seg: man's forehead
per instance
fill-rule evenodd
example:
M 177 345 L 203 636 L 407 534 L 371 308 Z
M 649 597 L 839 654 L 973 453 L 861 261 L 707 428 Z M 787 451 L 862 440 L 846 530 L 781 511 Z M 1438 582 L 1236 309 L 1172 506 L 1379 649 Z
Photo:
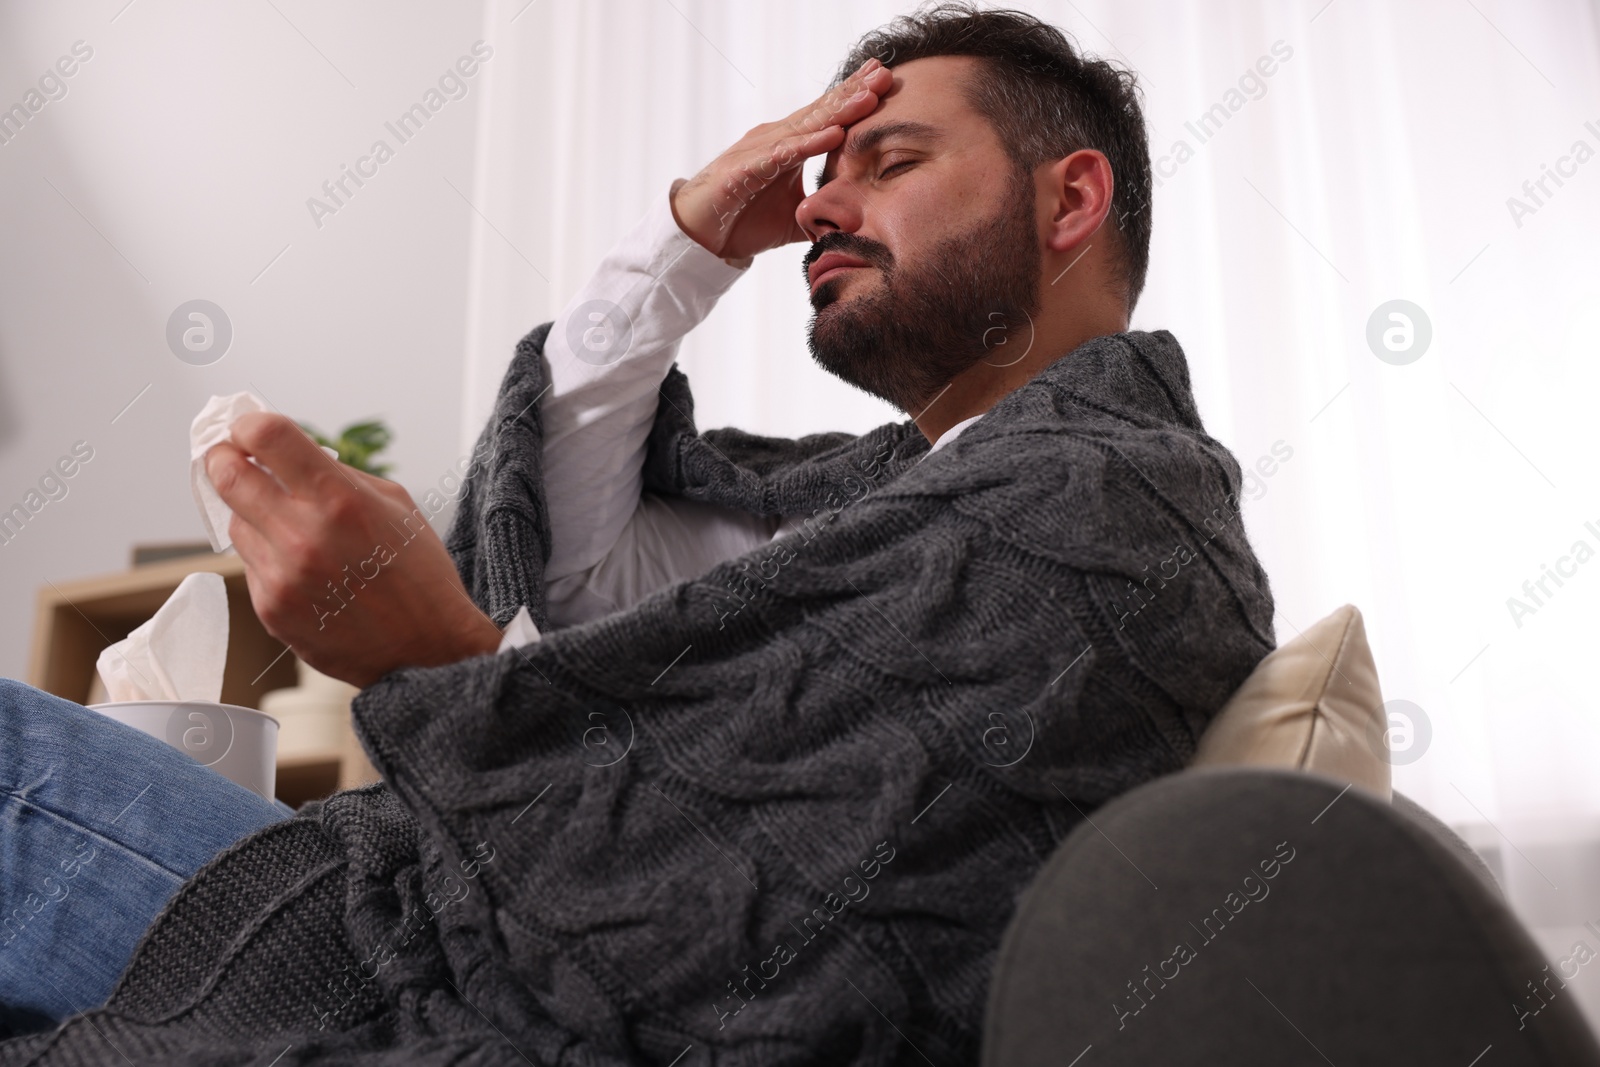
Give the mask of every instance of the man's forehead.
M 913 137 L 931 141 L 939 139 L 954 122 L 959 122 L 971 109 L 962 91 L 967 66 L 974 62 L 970 57 L 927 57 L 892 68 L 893 85 L 870 115 L 846 128 L 846 139 L 843 145 L 828 154 L 819 176 L 819 189 L 834 177 L 839 161 L 848 156 L 866 154 L 891 137 Z

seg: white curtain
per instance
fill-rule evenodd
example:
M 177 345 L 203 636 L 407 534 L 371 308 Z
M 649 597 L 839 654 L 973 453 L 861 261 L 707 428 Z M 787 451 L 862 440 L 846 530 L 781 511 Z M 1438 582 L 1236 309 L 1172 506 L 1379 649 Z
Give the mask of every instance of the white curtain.
M 1409 761 L 1394 768 L 1397 786 L 1454 823 L 1573 836 L 1600 822 L 1600 719 L 1594 694 L 1600 598 L 1600 553 L 1600 452 L 1592 411 L 1600 386 L 1600 256 L 1600 41 L 1594 5 L 1578 0 L 1310 0 L 1288 3 L 1157 0 L 1014 1 L 1071 32 L 1086 49 L 1131 64 L 1142 77 L 1153 152 L 1161 167 L 1150 278 L 1134 326 L 1170 329 L 1185 346 L 1205 421 L 1247 468 L 1269 456 L 1244 515 L 1275 587 L 1280 642 L 1346 601 L 1364 611 L 1386 698 L 1417 708 L 1395 733 Z M 688 176 L 751 126 L 786 115 L 819 93 L 852 40 L 909 6 L 880 0 L 600 0 L 487 0 L 485 37 L 497 50 L 479 128 L 465 423 L 470 447 L 517 336 L 557 312 L 613 241 L 679 176 Z M 785 434 L 870 427 L 899 414 L 829 378 L 811 364 L 803 339 L 808 310 L 796 246 L 765 256 L 685 345 L 682 362 L 695 384 L 701 423 Z M 1428 349 L 1409 363 L 1382 361 L 1368 342 L 1369 318 L 1394 299 L 1420 307 L 1432 331 Z

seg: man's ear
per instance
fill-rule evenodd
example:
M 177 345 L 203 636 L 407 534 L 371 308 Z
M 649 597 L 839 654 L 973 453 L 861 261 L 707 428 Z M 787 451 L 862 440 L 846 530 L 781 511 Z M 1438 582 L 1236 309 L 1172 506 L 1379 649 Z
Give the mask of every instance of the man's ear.
M 1046 249 L 1056 252 L 1085 251 L 1111 212 L 1115 185 L 1110 162 L 1103 153 L 1092 149 L 1081 149 L 1049 165 L 1047 173 L 1049 186 L 1057 198 L 1046 238 Z

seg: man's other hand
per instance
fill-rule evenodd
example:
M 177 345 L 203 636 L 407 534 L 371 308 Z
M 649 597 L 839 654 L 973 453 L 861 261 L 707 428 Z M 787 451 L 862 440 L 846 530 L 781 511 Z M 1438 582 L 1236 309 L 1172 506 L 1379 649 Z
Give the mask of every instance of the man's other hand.
M 403 487 L 331 460 L 291 419 L 279 414 L 249 413 L 232 423 L 232 441 L 215 445 L 205 456 L 206 469 L 219 495 L 235 513 L 228 530 L 245 565 L 252 604 L 267 631 L 319 671 L 363 688 L 399 666 L 437 666 L 495 650 L 502 636 L 497 626 L 471 602 L 445 547 Z
M 795 214 L 803 198 L 803 163 L 810 158 L 833 151 L 845 142 L 845 127 L 871 114 L 894 81 L 891 72 L 873 57 L 843 82 L 781 121 L 758 125 L 691 179 L 674 187 L 671 200 L 676 222 L 685 233 L 708 250 L 728 260 L 742 260 L 788 243 L 808 239 Z

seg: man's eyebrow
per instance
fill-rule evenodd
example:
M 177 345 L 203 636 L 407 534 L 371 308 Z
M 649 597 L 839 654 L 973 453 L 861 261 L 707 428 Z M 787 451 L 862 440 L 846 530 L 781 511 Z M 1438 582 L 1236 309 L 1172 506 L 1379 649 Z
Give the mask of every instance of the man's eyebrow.
M 941 134 L 937 128 L 929 124 L 913 120 L 897 120 L 879 125 L 851 136 L 843 147 L 840 159 L 868 154 L 889 138 L 899 137 L 937 140 Z M 830 164 L 825 164 L 819 177 L 818 190 L 834 179 Z

